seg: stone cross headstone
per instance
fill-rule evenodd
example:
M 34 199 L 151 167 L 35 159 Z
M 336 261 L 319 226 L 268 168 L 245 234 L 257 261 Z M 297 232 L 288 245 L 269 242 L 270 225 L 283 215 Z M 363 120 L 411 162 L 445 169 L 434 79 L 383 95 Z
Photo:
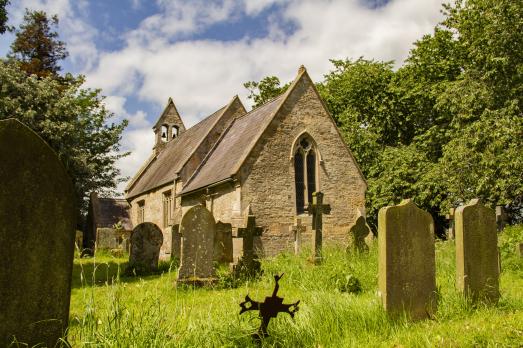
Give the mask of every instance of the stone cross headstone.
M 254 250 L 254 237 L 258 237 L 262 235 L 263 228 L 259 227 L 256 227 L 256 221 L 255 217 L 252 212 L 250 207 L 249 207 L 246 226 L 245 228 L 238 228 L 238 237 L 243 238 L 243 254 L 242 261 L 248 272 L 253 272 L 256 263 L 254 261 L 257 257 Z
M 478 199 L 473 199 L 467 204 L 456 209 L 456 248 L 457 286 L 466 296 L 474 301 L 486 300 L 488 302 L 496 302 L 499 298 L 499 270 L 497 240 L 496 223 L 495 211 L 483 205 Z
M 507 214 L 506 214 L 504 206 L 496 206 L 496 218 L 497 232 L 499 232 L 503 231 L 507 221 Z
M 216 234 L 214 244 L 214 261 L 225 264 L 233 262 L 233 253 L 232 230 L 232 225 L 229 223 L 224 223 L 220 221 L 216 223 Z
M 367 237 L 372 234 L 369 226 L 367 225 L 365 217 L 360 213 L 358 217 L 354 223 L 349 229 L 349 233 L 352 244 L 353 249 L 358 252 L 365 252 L 369 250 L 369 248 L 366 242 Z
M 296 221 L 295 225 L 291 227 L 291 229 L 294 235 L 294 252 L 296 255 L 299 254 L 302 243 L 302 239 L 304 234 L 306 230 L 306 226 L 302 225 L 302 221 L 301 218 L 297 218 Z
M 455 208 L 450 208 L 449 210 L 449 214 L 448 214 L 445 216 L 448 222 L 448 226 L 447 235 L 449 239 L 455 239 Z
M 324 194 L 321 192 L 315 192 L 312 194 L 313 198 L 313 203 L 309 202 L 308 209 L 308 214 L 312 216 L 312 228 L 315 232 L 313 236 L 314 242 L 314 263 L 321 263 L 322 259 L 322 218 L 323 214 L 330 214 L 331 208 L 329 204 L 323 204 L 323 198 Z
M 378 217 L 379 273 L 379 289 L 384 307 L 387 313 L 394 315 L 405 313 L 412 319 L 421 319 L 429 317 L 436 311 L 435 251 L 434 230 L 433 220 L 430 214 L 418 208 L 410 199 L 405 199 L 398 205 L 381 208 Z
M 171 258 L 180 261 L 181 259 L 181 242 L 182 238 L 180 232 L 180 225 L 178 224 L 174 224 L 171 228 Z
M 156 271 L 158 268 L 160 249 L 163 243 L 163 234 L 160 228 L 153 223 L 147 222 L 143 222 L 136 226 L 133 230 L 130 237 L 131 249 L 129 260 L 128 268 L 126 273 L 147 274 Z
M 35 345 L 54 347 L 59 339 L 65 336 L 68 323 L 75 237 L 76 213 L 74 188 L 71 180 L 55 152 L 35 133 L 17 120 L 9 119 L 0 122 L 0 303 L 0 347 L 9 347 L 13 337 L 31 347 Z
M 184 282 L 197 284 L 210 282 L 215 275 L 214 270 L 213 263 L 214 241 L 216 233 L 216 224 L 212 214 L 204 205 L 197 205 L 189 209 L 183 216 L 180 225 L 180 232 L 182 236 L 181 258 L 181 262 L 178 275 L 178 282 Z

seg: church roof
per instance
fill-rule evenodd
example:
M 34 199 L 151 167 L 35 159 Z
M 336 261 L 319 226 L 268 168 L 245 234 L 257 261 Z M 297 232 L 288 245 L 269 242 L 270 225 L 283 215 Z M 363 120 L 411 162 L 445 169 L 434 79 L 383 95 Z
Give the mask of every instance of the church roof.
M 230 178 L 236 171 L 266 128 L 281 104 L 286 95 L 285 93 L 240 117 L 235 120 L 225 132 L 214 148 L 209 154 L 195 174 L 181 192 L 181 194 L 187 193 L 201 188 Z
M 166 144 L 165 148 L 151 161 L 147 168 L 143 171 L 141 176 L 134 181 L 127 193 L 127 198 L 131 198 L 153 189 L 164 185 L 174 181 L 177 174 L 193 153 L 201 142 L 207 135 L 216 123 L 228 106 L 226 105 L 181 134 L 176 138 Z
M 97 202 L 91 202 L 97 206 L 94 210 L 96 215 L 95 220 L 98 227 L 111 227 L 121 221 L 123 229 L 128 230 L 128 231 L 134 229 L 133 228 L 129 213 L 129 206 L 128 202 L 124 199 L 106 198 L 99 198 L 95 197 Z

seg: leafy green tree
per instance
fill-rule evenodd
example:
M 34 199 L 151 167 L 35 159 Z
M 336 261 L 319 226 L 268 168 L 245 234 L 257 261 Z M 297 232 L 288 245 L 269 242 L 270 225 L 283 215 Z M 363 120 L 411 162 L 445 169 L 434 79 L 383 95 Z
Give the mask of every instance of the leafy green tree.
M 258 82 L 254 81 L 251 81 L 244 83 L 244 87 L 248 89 L 250 93 L 247 99 L 252 99 L 254 102 L 253 108 L 257 108 L 265 103 L 270 100 L 285 92 L 290 85 L 290 82 L 282 86 L 281 87 L 279 78 L 273 76 L 269 76 L 264 78 Z
M 0 60 L 0 119 L 15 118 L 27 125 L 42 137 L 58 154 L 74 183 L 79 207 L 85 212 L 88 193 L 92 191 L 109 192 L 125 179 L 118 179 L 120 172 L 115 166 L 115 162 L 126 154 L 119 153 L 122 130 L 127 126 L 127 121 L 116 123 L 109 121 L 113 115 L 106 109 L 100 91 L 80 88 L 84 82 L 83 76 L 76 77 L 68 76 L 68 84 L 51 77 L 39 78 L 35 75 L 28 76 L 17 64 Z
M 34 74 L 40 77 L 53 76 L 58 76 L 58 73 L 61 69 L 58 63 L 61 60 L 65 59 L 68 55 L 64 42 L 58 39 L 58 34 L 55 29 L 58 25 L 59 21 L 56 15 L 49 18 L 44 11 L 31 11 L 26 9 L 24 17 L 24 21 L 16 32 L 16 37 L 11 46 L 9 57 L 14 59 L 19 62 L 21 69 L 25 71 L 29 75 Z
M 0 34 L 2 34 L 11 29 L 7 24 L 8 18 L 7 11 L 6 7 L 10 4 L 10 0 L 0 0 Z

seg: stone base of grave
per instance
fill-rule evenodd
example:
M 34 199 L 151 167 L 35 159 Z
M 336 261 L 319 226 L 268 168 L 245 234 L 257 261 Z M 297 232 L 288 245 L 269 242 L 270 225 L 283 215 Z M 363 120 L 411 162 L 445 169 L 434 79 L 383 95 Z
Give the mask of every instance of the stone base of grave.
M 218 279 L 213 277 L 211 278 L 202 278 L 193 277 L 189 278 L 177 279 L 174 284 L 175 287 L 182 285 L 186 285 L 198 287 L 208 287 L 214 285 L 217 281 Z

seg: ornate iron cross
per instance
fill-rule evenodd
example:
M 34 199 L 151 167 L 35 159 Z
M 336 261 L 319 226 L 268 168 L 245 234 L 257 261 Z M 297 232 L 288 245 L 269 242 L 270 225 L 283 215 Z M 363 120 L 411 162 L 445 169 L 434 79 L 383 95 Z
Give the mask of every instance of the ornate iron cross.
M 244 261 L 249 268 L 252 263 L 254 258 L 254 237 L 262 235 L 263 228 L 259 227 L 256 227 L 255 217 L 252 212 L 250 208 L 249 209 L 246 228 L 238 228 L 238 237 L 243 238 L 243 255 Z
M 244 302 L 240 303 L 241 310 L 240 311 L 240 315 L 247 311 L 258 310 L 262 320 L 261 325 L 258 331 L 254 336 L 255 338 L 259 339 L 263 337 L 267 337 L 268 335 L 267 329 L 271 318 L 276 318 L 279 313 L 288 313 L 293 319 L 295 314 L 299 309 L 298 304 L 299 306 L 300 301 L 290 304 L 283 304 L 283 298 L 276 296 L 279 289 L 279 280 L 283 277 L 283 273 L 280 276 L 276 275 L 274 276 L 276 284 L 271 297 L 266 297 L 263 303 L 258 302 L 253 300 L 247 295 Z
M 312 194 L 313 198 L 313 203 L 309 202 L 308 209 L 308 214 L 312 216 L 312 227 L 315 231 L 314 246 L 314 263 L 320 263 L 322 259 L 322 214 L 330 214 L 331 208 L 329 204 L 323 204 L 323 198 L 324 194 L 321 192 L 315 192 Z

